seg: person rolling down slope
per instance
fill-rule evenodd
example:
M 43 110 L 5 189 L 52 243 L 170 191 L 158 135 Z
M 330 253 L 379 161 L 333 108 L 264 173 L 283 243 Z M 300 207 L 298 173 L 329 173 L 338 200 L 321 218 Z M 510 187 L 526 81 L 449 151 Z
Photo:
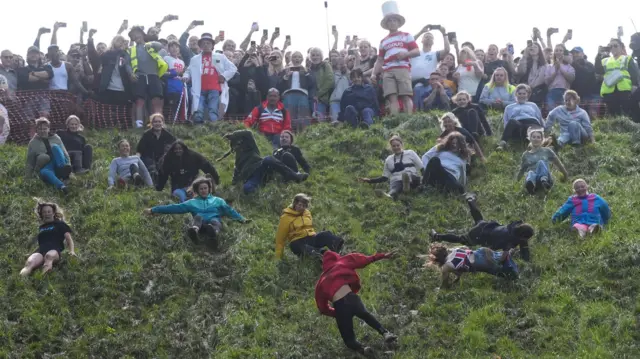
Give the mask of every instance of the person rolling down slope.
M 359 253 L 353 253 L 343 256 L 326 249 L 323 255 L 323 271 L 315 287 L 315 296 L 316 304 L 321 314 L 335 318 L 342 338 L 347 347 L 361 354 L 372 355 L 374 351 L 369 347 L 365 347 L 356 340 L 353 324 L 353 317 L 356 316 L 361 319 L 383 336 L 386 343 L 397 341 L 397 336 L 383 327 L 372 314 L 368 312 L 357 293 L 361 288 L 360 278 L 355 270 L 363 268 L 372 263 L 379 260 L 391 258 L 395 255 L 395 251 L 388 253 L 379 253 L 369 256 Z
M 145 215 L 162 214 L 178 214 L 191 213 L 193 216 L 193 221 L 191 226 L 187 231 L 188 235 L 194 242 L 198 240 L 199 233 L 204 232 L 203 234 L 207 235 L 214 247 L 217 247 L 217 237 L 222 227 L 221 217 L 226 216 L 243 223 L 249 222 L 234 209 L 225 202 L 222 198 L 216 197 L 211 194 L 215 189 L 214 185 L 211 179 L 207 178 L 197 178 L 192 185 L 192 191 L 198 195 L 194 198 L 181 203 L 158 206 L 144 210 Z

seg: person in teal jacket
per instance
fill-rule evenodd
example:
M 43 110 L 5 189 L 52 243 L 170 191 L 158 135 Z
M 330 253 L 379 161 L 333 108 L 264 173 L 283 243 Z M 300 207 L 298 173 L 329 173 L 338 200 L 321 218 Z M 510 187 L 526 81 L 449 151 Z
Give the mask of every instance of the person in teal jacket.
M 193 216 L 193 222 L 191 226 L 187 231 L 188 236 L 195 242 L 201 232 L 207 236 L 213 243 L 217 247 L 217 237 L 222 227 L 221 217 L 226 216 L 243 223 L 249 222 L 234 209 L 226 203 L 224 199 L 211 195 L 215 188 L 211 178 L 202 177 L 195 180 L 192 185 L 193 192 L 198 194 L 196 197 L 185 202 L 174 204 L 157 206 L 143 210 L 146 215 L 161 214 L 178 214 L 191 213 Z
M 607 201 L 598 195 L 588 192 L 588 185 L 584 179 L 576 179 L 573 184 L 575 195 L 570 196 L 563 206 L 556 211 L 552 218 L 553 223 L 563 220 L 571 214 L 571 220 L 572 230 L 575 230 L 582 239 L 588 234 L 594 234 L 600 231 L 604 225 L 608 224 L 611 217 L 611 211 Z

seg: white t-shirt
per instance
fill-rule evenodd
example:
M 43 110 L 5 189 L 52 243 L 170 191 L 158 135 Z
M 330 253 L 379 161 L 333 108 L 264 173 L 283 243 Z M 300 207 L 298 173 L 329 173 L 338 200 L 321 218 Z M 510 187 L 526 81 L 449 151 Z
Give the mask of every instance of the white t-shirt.
M 480 82 L 482 78 L 476 75 L 474 66 L 459 65 L 456 71 L 458 73 L 460 73 L 460 78 L 458 82 L 458 91 L 466 90 L 471 96 L 475 96 Z
M 384 165 L 383 176 L 389 178 L 391 183 L 402 180 L 402 174 L 405 173 L 416 176 L 420 176 L 420 171 L 423 167 L 423 164 L 419 156 L 412 150 L 404 150 L 401 154 L 397 155 L 393 154 L 387 157 Z M 411 165 L 411 167 L 406 167 L 402 170 L 397 172 L 393 172 L 395 167 L 396 162 L 401 162 L 405 165 Z
M 429 79 L 430 75 L 437 70 L 438 60 L 437 51 L 425 52 L 421 51 L 419 56 L 411 59 L 411 70 L 412 82 L 420 79 Z

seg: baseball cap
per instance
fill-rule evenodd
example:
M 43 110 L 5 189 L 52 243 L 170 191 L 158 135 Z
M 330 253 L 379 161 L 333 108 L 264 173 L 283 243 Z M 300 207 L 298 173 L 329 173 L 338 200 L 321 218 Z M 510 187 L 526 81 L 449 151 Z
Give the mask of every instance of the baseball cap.
M 571 51 L 571 52 L 575 52 L 584 53 L 583 49 L 580 47 L 574 47 Z

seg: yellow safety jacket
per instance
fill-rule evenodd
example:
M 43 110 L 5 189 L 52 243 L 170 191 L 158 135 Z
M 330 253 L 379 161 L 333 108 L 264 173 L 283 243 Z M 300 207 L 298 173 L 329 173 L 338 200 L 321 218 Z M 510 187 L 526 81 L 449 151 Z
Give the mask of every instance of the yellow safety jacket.
M 629 64 L 631 60 L 631 56 L 620 55 L 617 59 L 611 57 L 602 59 L 602 65 L 605 70 L 604 76 L 605 78 L 615 70 L 619 70 L 623 76 L 621 80 L 616 84 L 612 86 L 608 86 L 604 80 L 601 87 L 601 95 L 610 94 L 614 92 L 616 88 L 620 91 L 632 91 L 632 83 L 630 75 L 628 71 Z
M 158 76 L 161 77 L 166 73 L 168 69 L 168 65 L 160 55 L 156 51 L 153 47 L 148 47 L 147 51 L 152 58 L 157 61 L 158 67 Z M 137 51 L 136 44 L 128 49 L 129 54 L 131 59 L 131 65 L 134 75 L 137 71 L 138 67 Z

